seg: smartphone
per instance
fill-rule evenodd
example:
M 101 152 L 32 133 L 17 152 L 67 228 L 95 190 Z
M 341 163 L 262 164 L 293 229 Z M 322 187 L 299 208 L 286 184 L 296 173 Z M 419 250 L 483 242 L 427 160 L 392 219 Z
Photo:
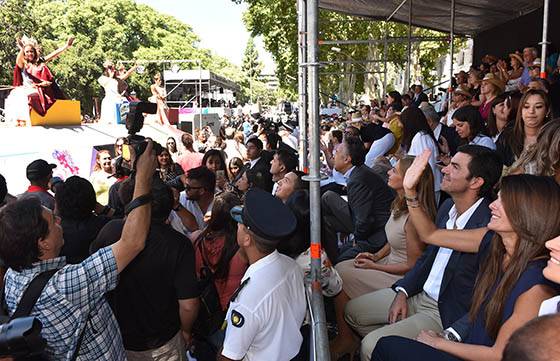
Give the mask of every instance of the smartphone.
M 225 171 L 223 170 L 217 170 L 216 173 L 216 178 L 225 178 Z

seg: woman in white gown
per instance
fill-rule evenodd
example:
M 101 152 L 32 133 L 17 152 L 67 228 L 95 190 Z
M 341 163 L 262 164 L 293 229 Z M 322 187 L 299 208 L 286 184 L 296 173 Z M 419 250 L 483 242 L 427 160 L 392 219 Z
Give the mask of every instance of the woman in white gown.
M 117 105 L 120 105 L 124 99 L 118 90 L 118 81 L 116 77 L 116 69 L 112 61 L 106 61 L 104 64 L 104 73 L 99 77 L 98 81 L 105 91 L 105 96 L 102 101 L 101 108 L 101 112 L 99 122 L 101 124 L 117 124 Z

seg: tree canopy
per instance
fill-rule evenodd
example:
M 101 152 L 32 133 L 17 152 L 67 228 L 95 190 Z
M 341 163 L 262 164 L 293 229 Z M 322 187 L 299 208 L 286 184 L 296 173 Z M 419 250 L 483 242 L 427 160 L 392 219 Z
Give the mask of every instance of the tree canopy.
M 47 54 L 62 45 L 70 35 L 75 35 L 76 39 L 73 46 L 59 58 L 49 65 L 61 87 L 69 98 L 74 98 L 82 101 L 82 112 L 91 113 L 93 97 L 103 97 L 102 91 L 97 81 L 102 72 L 102 63 L 108 59 L 115 61 L 123 60 L 200 59 L 203 67 L 239 83 L 244 80 L 245 75 L 239 67 L 205 49 L 200 48 L 199 39 L 190 26 L 169 15 L 162 14 L 147 5 L 138 4 L 132 0 L 5 0 L 0 7 L 0 65 L 3 70 L 0 75 L 0 84 L 11 84 L 13 68 L 17 51 L 15 39 L 25 34 L 36 38 L 43 48 L 43 54 Z M 152 75 L 162 68 L 156 64 L 150 64 L 144 74 L 134 74 L 128 80 L 130 88 L 135 90 L 140 98 L 148 98 Z
M 263 35 L 265 48 L 271 53 L 276 63 L 277 75 L 283 88 L 296 89 L 297 59 L 298 44 L 297 39 L 297 13 L 296 2 L 292 0 L 232 0 L 237 3 L 245 2 L 248 6 L 244 19 L 246 26 L 253 36 Z M 385 31 L 389 37 L 407 36 L 407 25 L 395 23 L 387 23 L 354 17 L 321 9 L 319 15 L 319 38 L 323 40 L 382 39 Z M 435 79 L 432 72 L 439 57 L 448 51 L 448 44 L 427 42 L 413 44 L 412 53 L 414 60 L 420 65 L 412 69 L 413 78 L 421 78 L 425 84 L 431 84 Z M 365 92 L 377 83 L 377 93 L 379 94 L 382 75 L 376 74 L 365 76 L 351 76 L 331 74 L 320 77 L 322 90 L 332 94 L 340 92 L 343 82 L 347 82 L 346 86 L 350 92 Z M 340 46 L 343 52 L 332 52 L 329 46 L 320 46 L 320 61 L 361 60 L 381 60 L 383 56 L 383 42 L 375 45 L 350 45 Z M 370 63 L 369 65 L 347 64 L 342 67 L 340 63 L 321 68 L 326 73 L 345 72 L 382 71 L 382 63 Z M 393 43 L 388 45 L 387 60 L 394 67 L 402 69 L 406 64 L 407 54 L 406 45 Z M 413 36 L 441 36 L 443 34 L 428 30 L 414 28 Z M 388 88 L 392 87 L 393 79 L 388 79 Z

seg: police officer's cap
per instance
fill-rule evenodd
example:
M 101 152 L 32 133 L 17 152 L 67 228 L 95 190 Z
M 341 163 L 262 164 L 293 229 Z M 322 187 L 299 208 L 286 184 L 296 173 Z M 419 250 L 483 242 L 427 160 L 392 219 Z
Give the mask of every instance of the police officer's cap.
M 295 217 L 291 210 L 281 201 L 270 193 L 256 188 L 248 191 L 245 198 L 245 205 L 233 207 L 230 213 L 234 220 L 245 225 L 251 231 L 262 238 L 272 241 L 277 242 L 288 237 L 295 231 L 297 222 Z

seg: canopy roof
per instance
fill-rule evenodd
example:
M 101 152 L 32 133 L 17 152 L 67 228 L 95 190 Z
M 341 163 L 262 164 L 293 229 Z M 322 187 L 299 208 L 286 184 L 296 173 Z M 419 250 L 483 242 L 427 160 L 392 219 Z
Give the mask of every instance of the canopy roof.
M 539 9 L 543 6 L 543 0 L 455 0 L 455 33 L 462 35 L 474 35 Z M 380 20 L 384 20 L 401 4 L 403 0 L 319 0 L 319 7 L 351 15 L 368 17 Z M 412 22 L 414 26 L 447 32 L 450 30 L 451 0 L 413 0 L 412 15 Z M 408 23 L 409 13 L 409 6 L 407 2 L 395 14 L 391 20 L 399 22 Z

